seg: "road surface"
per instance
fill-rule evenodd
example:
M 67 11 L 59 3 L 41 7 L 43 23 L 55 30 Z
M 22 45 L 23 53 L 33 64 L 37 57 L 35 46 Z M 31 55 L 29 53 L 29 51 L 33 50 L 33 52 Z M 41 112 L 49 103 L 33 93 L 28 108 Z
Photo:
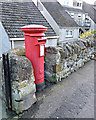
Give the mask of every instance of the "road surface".
M 72 73 L 70 76 L 58 83 L 57 84 L 49 85 L 44 91 L 37 93 L 37 97 L 38 99 L 37 103 L 32 106 L 29 110 L 24 112 L 21 117 L 24 118 L 94 118 L 94 77 L 95 79 L 96 77 L 96 72 L 94 72 L 94 68 L 96 67 L 96 61 L 92 60 L 91 61 L 87 63 L 80 69 L 76 72 Z M 95 77 L 94 76 L 95 74 Z

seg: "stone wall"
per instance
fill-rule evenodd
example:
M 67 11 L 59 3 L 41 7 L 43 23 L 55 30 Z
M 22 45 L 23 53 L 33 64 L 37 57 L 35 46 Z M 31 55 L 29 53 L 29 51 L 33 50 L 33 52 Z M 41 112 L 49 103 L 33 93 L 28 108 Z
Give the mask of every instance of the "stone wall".
M 96 46 L 96 40 L 92 39 L 94 40 L 87 39 L 85 40 L 79 39 L 79 40 L 72 42 L 67 42 L 62 45 L 63 46 L 54 47 L 50 47 L 46 48 L 45 53 L 45 74 L 46 80 L 47 80 L 51 82 L 56 82 L 61 81 L 62 78 L 65 78 L 73 72 L 79 69 L 80 68 L 88 61 L 93 57 L 94 57 L 94 46 Z
M 11 105 L 13 112 L 14 110 L 17 114 L 22 112 L 22 111 L 26 110 L 31 107 L 31 106 L 35 101 L 36 103 L 36 95 L 35 97 L 36 88 L 34 82 L 35 80 L 33 72 L 33 68 L 30 61 L 25 57 L 25 51 L 24 47 L 20 47 L 13 49 L 4 54 L 6 58 L 6 57 L 8 53 L 9 65 L 9 73 L 11 74 L 9 74 L 11 86 L 8 87 L 11 87 L 11 91 L 12 107 Z M 8 68 L 7 70 L 6 68 L 4 73 L 8 71 Z M 6 59 L 5 60 L 5 68 L 6 66 Z M 7 79 L 8 75 L 7 77 L 7 74 L 5 79 Z M 5 90 L 6 92 L 6 87 Z M 6 94 L 8 94 L 7 92 Z M 10 107 L 9 105 L 8 107 Z
M 8 80 L 8 73 L 10 78 L 10 83 L 11 91 L 6 91 L 8 88 L 9 83 L 8 82 L 7 89 L 5 84 L 3 85 L 4 87 L 3 92 L 5 89 L 5 93 L 9 100 L 8 94 L 10 97 L 10 94 L 7 92 L 11 92 L 11 98 L 12 106 L 11 105 L 12 110 L 16 112 L 17 114 L 22 112 L 22 111 L 26 110 L 31 107 L 32 104 L 36 102 L 36 95 L 35 97 L 36 88 L 34 82 L 35 78 L 34 80 L 33 68 L 30 62 L 25 56 L 25 48 L 23 47 L 20 47 L 13 49 L 4 54 L 6 59 L 5 58 L 5 72 L 7 73 L 5 79 L 7 79 L 2 82 Z M 65 78 L 73 72 L 79 69 L 80 68 L 88 61 L 92 58 L 94 57 L 94 46 L 96 46 L 96 40 L 88 40 L 90 39 L 82 40 L 83 39 L 72 42 L 67 42 L 62 45 L 55 47 L 47 47 L 45 50 L 45 79 L 51 82 L 55 82 L 55 83 L 62 80 L 62 78 Z M 7 65 L 7 54 L 8 56 L 9 64 L 9 68 L 6 67 Z M 9 106 L 8 106 L 9 108 L 11 107 Z M 10 100 L 9 101 L 10 103 Z

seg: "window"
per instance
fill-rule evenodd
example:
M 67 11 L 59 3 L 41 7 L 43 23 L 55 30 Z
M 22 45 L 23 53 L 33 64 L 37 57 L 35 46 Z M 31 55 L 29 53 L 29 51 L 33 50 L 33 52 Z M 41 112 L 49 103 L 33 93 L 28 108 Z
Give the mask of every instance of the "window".
M 83 6 L 81 5 L 83 4 L 78 2 L 77 5 L 79 7 Z
M 68 31 L 66 31 L 66 36 L 68 36 Z
M 73 37 L 73 31 L 71 30 L 66 30 L 66 37 Z
M 74 17 L 74 13 L 72 13 L 70 14 L 73 19 Z
M 80 3 L 80 8 L 82 5 L 82 3 Z
M 73 2 L 73 6 L 77 6 L 77 2 Z
M 64 2 L 64 6 L 66 4 L 65 0 Z
M 72 36 L 72 31 L 69 31 L 69 35 Z
M 79 3 L 77 3 L 77 6 L 79 6 Z
M 64 5 L 68 5 L 69 3 L 70 2 L 64 1 Z
M 81 18 L 81 14 L 78 14 L 78 18 Z

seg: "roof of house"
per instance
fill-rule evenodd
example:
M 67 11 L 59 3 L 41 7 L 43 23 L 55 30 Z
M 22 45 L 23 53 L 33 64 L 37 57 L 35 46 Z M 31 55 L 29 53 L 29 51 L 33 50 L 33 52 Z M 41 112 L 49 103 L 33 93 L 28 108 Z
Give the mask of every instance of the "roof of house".
M 88 12 L 88 16 L 96 23 L 96 5 L 92 5 L 85 2 L 83 2 L 83 9 L 87 14 Z
M 5 29 L 8 34 L 9 38 L 24 38 L 24 34 L 21 30 L 20 28 L 23 26 L 33 24 L 43 25 L 49 28 L 47 30 L 45 33 L 46 36 L 57 36 L 55 32 L 47 21 L 44 17 L 40 12 L 33 2 L 32 1 L 32 0 L 27 1 L 29 2 L 0 2 L 0 6 L 1 4 L 2 6 L 0 10 L 1 21 Z
M 73 18 L 71 18 L 71 17 L 59 3 L 60 2 L 58 2 L 55 0 L 50 1 L 52 0 L 41 0 L 42 3 L 47 10 L 53 18 L 57 24 L 61 27 L 78 27 L 77 23 L 75 22 Z

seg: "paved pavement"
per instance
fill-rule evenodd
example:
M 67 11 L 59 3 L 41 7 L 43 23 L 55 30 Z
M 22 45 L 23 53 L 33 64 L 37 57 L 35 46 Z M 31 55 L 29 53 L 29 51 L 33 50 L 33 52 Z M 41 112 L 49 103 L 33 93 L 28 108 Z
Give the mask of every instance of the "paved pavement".
M 72 74 L 67 78 L 56 84 L 54 84 L 46 83 L 49 85 L 41 92 L 36 93 L 38 100 L 30 109 L 19 116 L 19 118 L 94 118 L 94 73 L 95 73 L 95 77 L 96 79 L 96 72 L 95 72 L 94 71 L 94 67 L 96 67 L 96 61 L 94 65 L 94 61 L 91 60 L 91 61 L 85 64 L 85 66 Z M 6 114 L 6 112 L 4 109 L 5 113 L 5 116 L 3 114 L 3 117 L 8 117 Z M 1 105 L 1 100 L 0 103 Z
M 80 69 L 76 72 L 70 75 L 68 78 L 64 79 L 60 82 L 56 84 L 48 86 L 45 90 L 40 93 L 37 93 L 38 102 L 31 108 L 27 111 L 23 113 L 22 118 L 94 118 L 94 61 L 89 61 L 91 62 L 86 63 L 84 67 Z M 95 75 L 96 77 L 96 74 Z

